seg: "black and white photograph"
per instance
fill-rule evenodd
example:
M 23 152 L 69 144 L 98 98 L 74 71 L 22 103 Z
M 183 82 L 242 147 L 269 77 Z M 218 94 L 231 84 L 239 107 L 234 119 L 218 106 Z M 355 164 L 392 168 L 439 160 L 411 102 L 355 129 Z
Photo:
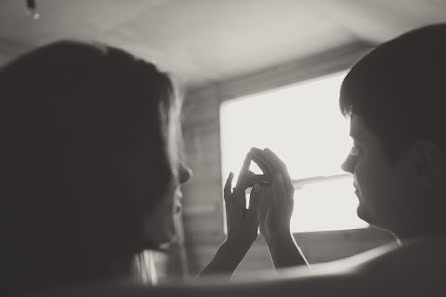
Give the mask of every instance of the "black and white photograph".
M 309 297 L 446 296 L 446 0 L 0 0 L 0 297 Z

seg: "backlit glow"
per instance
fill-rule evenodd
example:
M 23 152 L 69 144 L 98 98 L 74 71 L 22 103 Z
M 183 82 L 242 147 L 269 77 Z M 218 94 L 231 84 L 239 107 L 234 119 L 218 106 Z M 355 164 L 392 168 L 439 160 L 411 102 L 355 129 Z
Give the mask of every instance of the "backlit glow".
M 285 87 L 224 102 L 220 109 L 223 184 L 230 171 L 237 175 L 246 154 L 252 147 L 271 148 L 287 165 L 292 180 L 316 176 L 330 176 L 344 173 L 340 167 L 351 147 L 351 140 L 349 136 L 349 121 L 341 115 L 338 102 L 339 90 L 345 71 L 331 75 Z M 356 212 L 358 201 L 354 193 L 352 177 L 340 180 L 307 185 L 300 189 L 295 190 L 295 205 L 292 220 L 292 231 L 299 232 L 350 229 L 366 227 L 368 225 L 357 217 Z M 256 173 L 261 171 L 255 166 L 251 166 Z

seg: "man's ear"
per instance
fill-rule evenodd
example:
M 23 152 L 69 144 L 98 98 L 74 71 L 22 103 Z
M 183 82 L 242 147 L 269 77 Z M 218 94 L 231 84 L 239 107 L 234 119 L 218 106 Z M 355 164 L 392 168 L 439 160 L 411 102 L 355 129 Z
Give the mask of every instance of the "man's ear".
M 415 175 L 416 180 L 421 183 L 419 185 L 426 187 L 430 187 L 438 183 L 443 183 L 445 176 L 445 158 L 442 151 L 439 146 L 431 141 L 425 140 L 418 140 L 413 146 L 413 167 Z

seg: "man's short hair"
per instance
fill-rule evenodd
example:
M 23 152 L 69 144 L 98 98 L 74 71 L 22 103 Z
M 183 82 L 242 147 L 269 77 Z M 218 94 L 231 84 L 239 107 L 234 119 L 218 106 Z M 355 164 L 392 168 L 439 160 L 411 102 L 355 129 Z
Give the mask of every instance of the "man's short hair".
M 437 24 L 420 28 L 404 34 L 377 47 L 356 63 L 346 77 L 342 85 L 340 97 L 340 108 L 344 115 L 354 114 L 360 116 L 365 122 L 368 128 L 379 137 L 388 156 L 393 160 L 403 150 L 415 141 L 420 139 L 429 140 L 440 146 L 446 154 L 446 79 L 446 24 Z

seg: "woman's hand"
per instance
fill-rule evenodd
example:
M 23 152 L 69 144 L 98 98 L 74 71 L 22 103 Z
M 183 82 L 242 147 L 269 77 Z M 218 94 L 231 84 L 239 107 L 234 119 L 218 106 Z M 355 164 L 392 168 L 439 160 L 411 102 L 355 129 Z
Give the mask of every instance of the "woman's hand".
M 259 223 L 258 218 L 258 193 L 260 189 L 259 185 L 254 185 L 250 199 L 249 208 L 246 207 L 246 196 L 245 191 L 250 184 L 249 177 L 249 165 L 251 161 L 251 154 L 248 153 L 241 170 L 236 187 L 231 190 L 232 186 L 233 173 L 231 172 L 226 182 L 224 189 L 224 196 L 226 213 L 227 233 L 227 243 L 232 246 L 236 246 L 245 249 L 250 247 L 252 243 L 257 237 Z
M 258 201 L 260 187 L 256 184 L 251 192 L 249 209 L 246 208 L 246 199 L 245 190 L 253 183 L 250 178 L 249 167 L 251 160 L 251 154 L 248 153 L 239 176 L 236 187 L 231 190 L 232 186 L 233 174 L 231 171 L 224 188 L 224 196 L 226 213 L 227 235 L 227 239 L 219 248 L 211 261 L 200 274 L 199 277 L 216 273 L 230 277 L 233 272 L 241 261 L 252 244 L 257 237 L 259 223 L 258 220 Z

